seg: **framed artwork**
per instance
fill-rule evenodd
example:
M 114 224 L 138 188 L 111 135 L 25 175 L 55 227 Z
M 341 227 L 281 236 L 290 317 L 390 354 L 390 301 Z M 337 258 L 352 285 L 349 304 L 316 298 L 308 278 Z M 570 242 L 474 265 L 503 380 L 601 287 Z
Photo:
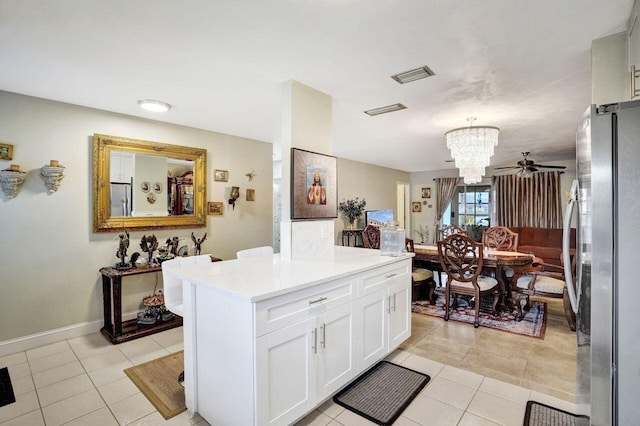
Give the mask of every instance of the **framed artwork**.
M 214 181 L 219 182 L 227 182 L 228 180 L 228 171 L 224 170 L 216 170 L 218 169 L 214 170 Z
M 159 193 L 158 194 L 162 192 L 162 183 L 156 182 L 153 187 L 155 193 Z
M 412 212 L 421 212 L 421 203 L 419 202 L 412 202 Z
M 0 160 L 12 160 L 13 158 L 13 145 L 8 144 L 0 143 Z
M 431 198 L 431 188 L 429 187 L 427 188 L 422 188 L 422 198 Z
M 207 210 L 209 215 L 222 215 L 223 213 L 223 208 L 224 206 L 223 202 L 208 202 L 207 205 Z
M 337 218 L 337 157 L 316 153 L 295 148 L 291 149 L 291 193 L 292 197 L 291 204 L 291 219 L 310 219 Z
M 246 201 L 255 201 L 255 190 L 253 189 L 247 189 L 246 192 Z
M 150 190 L 151 185 L 150 182 L 146 181 L 145 181 L 141 183 L 141 189 L 143 193 L 148 193 Z

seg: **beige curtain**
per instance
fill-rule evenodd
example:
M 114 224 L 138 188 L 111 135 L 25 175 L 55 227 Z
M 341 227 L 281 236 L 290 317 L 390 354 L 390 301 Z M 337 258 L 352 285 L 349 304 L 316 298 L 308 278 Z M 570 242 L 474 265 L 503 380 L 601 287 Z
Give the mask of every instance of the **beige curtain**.
M 522 178 L 512 175 L 492 176 L 492 190 L 494 194 L 495 217 L 491 224 L 510 227 L 521 226 L 526 226 L 546 228 L 562 228 L 562 209 L 560 191 L 560 171 L 535 173 L 529 178 Z
M 454 178 L 436 178 L 435 182 L 437 194 L 436 205 L 437 210 L 434 225 L 437 234 L 437 230 L 443 215 L 447 207 L 455 193 L 461 178 L 456 177 Z

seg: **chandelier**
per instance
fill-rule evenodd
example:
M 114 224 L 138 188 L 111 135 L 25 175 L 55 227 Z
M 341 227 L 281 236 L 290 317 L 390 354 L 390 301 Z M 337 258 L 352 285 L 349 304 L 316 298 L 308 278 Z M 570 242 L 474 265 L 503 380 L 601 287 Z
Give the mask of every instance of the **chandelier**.
M 471 124 L 467 127 L 459 128 L 448 131 L 445 135 L 447 142 L 447 146 L 450 150 L 460 174 L 463 177 L 466 184 L 471 184 L 480 182 L 485 172 L 485 168 L 490 164 L 490 159 L 494 153 L 494 148 L 498 143 L 499 128 L 490 126 L 481 126 L 473 127 L 473 123 L 476 119 L 474 116 L 466 119 Z

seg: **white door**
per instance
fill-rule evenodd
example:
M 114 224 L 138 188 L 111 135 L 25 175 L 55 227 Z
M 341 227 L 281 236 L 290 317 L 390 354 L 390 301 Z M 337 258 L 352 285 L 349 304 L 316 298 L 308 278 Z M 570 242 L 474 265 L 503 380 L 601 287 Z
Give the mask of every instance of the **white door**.
M 360 300 L 360 311 L 362 318 L 362 333 L 360 337 L 361 354 L 361 370 L 367 369 L 380 359 L 387 354 L 388 316 L 388 305 L 387 288 L 386 289 L 370 294 Z
M 313 318 L 273 332 L 256 339 L 256 390 L 257 400 L 256 405 L 257 415 L 256 424 L 273 425 L 288 425 L 315 407 L 317 399 L 316 394 L 317 383 L 316 378 L 316 361 L 317 341 L 316 318 Z
M 318 400 L 335 392 L 354 377 L 357 359 L 355 355 L 354 334 L 355 328 L 355 315 L 352 304 L 350 303 L 330 310 L 318 317 L 317 327 L 318 339 L 318 351 L 317 355 L 318 365 Z
M 403 277 L 398 283 L 389 287 L 389 341 L 389 351 L 393 350 L 399 346 L 403 341 L 410 337 L 411 333 L 411 288 L 410 281 L 407 277 Z

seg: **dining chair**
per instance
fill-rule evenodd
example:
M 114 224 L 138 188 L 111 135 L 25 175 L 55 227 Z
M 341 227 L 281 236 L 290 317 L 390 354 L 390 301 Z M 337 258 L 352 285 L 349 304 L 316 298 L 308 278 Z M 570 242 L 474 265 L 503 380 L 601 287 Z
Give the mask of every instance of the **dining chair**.
M 238 259 L 252 257 L 263 256 L 270 255 L 274 253 L 273 247 L 269 246 L 262 246 L 260 247 L 252 248 L 239 251 L 235 254 Z
M 517 251 L 518 245 L 519 234 L 512 231 L 509 228 L 500 226 L 493 227 L 490 227 L 483 231 L 482 238 L 482 243 L 485 250 Z M 504 267 L 502 270 L 507 280 L 511 286 L 514 275 L 514 269 L 509 267 Z
M 180 316 L 184 316 L 184 308 L 182 286 L 182 280 L 176 276 L 171 270 L 178 267 L 201 264 L 211 263 L 212 260 L 209 254 L 185 257 L 177 257 L 173 259 L 162 262 L 162 272 L 163 282 L 164 302 L 166 309 L 175 314 Z M 182 371 L 178 378 L 179 383 L 184 387 L 184 371 Z
M 364 229 L 362 235 L 363 245 L 365 248 L 376 249 L 380 249 L 380 230 L 378 227 L 371 225 L 367 225 Z
M 576 331 L 576 319 L 575 314 L 571 308 L 564 273 L 564 267 L 552 264 L 546 263 L 540 258 L 534 257 L 533 263 L 523 271 L 523 275 L 517 278 L 516 283 L 516 289 L 520 296 L 516 300 L 516 306 L 520 320 L 523 315 L 522 310 L 529 310 L 531 303 L 530 298 L 534 296 L 546 298 L 562 298 L 564 311 L 569 326 L 572 331 Z M 572 279 L 574 287 L 575 285 L 575 268 L 576 256 L 572 256 L 571 263 Z
M 444 228 L 438 228 L 436 231 L 436 241 L 440 241 L 443 240 L 449 236 L 455 234 L 460 234 L 467 235 L 467 231 L 464 229 L 456 225 L 450 225 Z
M 428 292 L 428 299 L 431 305 L 434 305 L 436 301 L 434 290 L 435 290 L 436 284 L 433 278 L 433 272 L 430 270 L 414 266 L 416 265 L 415 256 L 412 259 L 412 300 L 420 300 L 422 291 L 425 287 Z M 405 241 L 407 252 L 415 253 L 414 243 L 413 239 L 406 238 Z
M 451 295 L 453 298 L 453 307 L 457 308 L 457 295 L 466 295 L 473 296 L 475 314 L 474 319 L 474 327 L 479 327 L 479 314 L 481 298 L 491 294 L 493 298 L 491 314 L 495 314 L 497 305 L 500 295 L 498 281 L 494 278 L 481 275 L 483 260 L 483 247 L 481 243 L 477 243 L 464 234 L 457 233 L 449 236 L 443 240 L 437 242 L 439 257 L 442 269 L 446 274 L 447 279 L 445 289 L 445 313 L 444 320 L 448 321 L 450 314 Z

